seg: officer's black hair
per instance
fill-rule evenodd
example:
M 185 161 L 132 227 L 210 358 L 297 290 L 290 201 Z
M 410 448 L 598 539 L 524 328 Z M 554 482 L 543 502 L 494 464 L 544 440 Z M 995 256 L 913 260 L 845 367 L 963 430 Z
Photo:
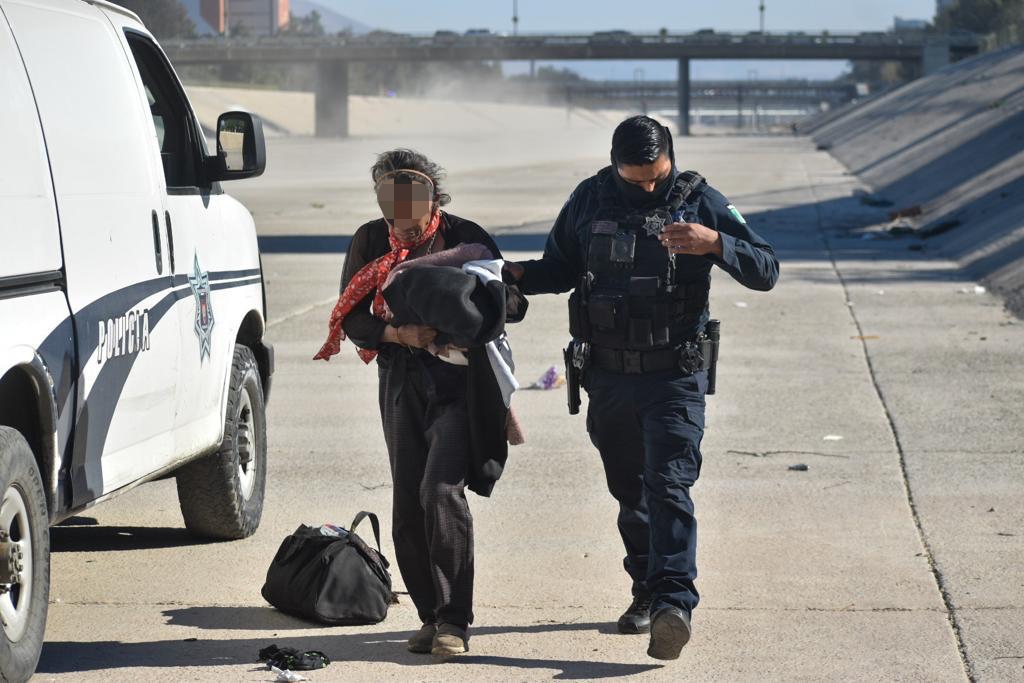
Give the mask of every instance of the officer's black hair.
M 427 176 L 431 179 L 434 189 L 434 199 L 441 207 L 451 203 L 451 196 L 442 189 L 442 182 L 446 175 L 444 169 L 423 154 L 414 150 L 406 148 L 397 148 L 379 154 L 371 169 L 371 176 L 375 187 L 385 174 L 392 173 L 401 169 L 406 169 L 419 172 Z M 394 177 L 420 182 L 424 180 L 414 174 L 406 174 L 396 173 Z
M 626 119 L 617 126 L 612 136 L 611 160 L 614 165 L 645 165 L 653 163 L 663 154 L 672 158 L 672 139 L 669 130 L 655 119 L 641 114 Z

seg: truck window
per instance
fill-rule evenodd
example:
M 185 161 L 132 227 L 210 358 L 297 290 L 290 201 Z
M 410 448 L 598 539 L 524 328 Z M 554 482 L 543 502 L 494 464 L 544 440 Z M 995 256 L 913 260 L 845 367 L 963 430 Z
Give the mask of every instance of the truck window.
M 141 77 L 156 131 L 167 188 L 195 188 L 200 185 L 201 151 L 198 132 L 192 114 L 180 85 L 163 55 L 152 41 L 143 35 L 132 31 L 126 31 L 126 36 Z

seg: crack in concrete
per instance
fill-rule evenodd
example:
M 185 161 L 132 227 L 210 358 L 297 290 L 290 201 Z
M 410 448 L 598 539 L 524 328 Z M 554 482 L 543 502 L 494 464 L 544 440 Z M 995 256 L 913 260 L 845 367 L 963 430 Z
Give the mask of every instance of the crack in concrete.
M 270 321 L 266 325 L 267 330 L 306 314 L 318 308 L 326 306 L 337 301 L 337 296 L 331 298 L 322 300 L 293 311 L 280 318 L 276 318 Z
M 850 459 L 849 455 L 836 454 L 813 451 L 792 450 L 747 451 L 730 449 L 725 452 L 729 454 L 745 455 L 757 458 L 765 458 L 777 455 L 808 455 L 846 459 Z
M 905 452 L 897 430 L 892 412 L 883 395 L 864 335 L 864 331 L 851 302 L 849 286 L 839 267 L 825 228 L 819 200 L 814 184 L 802 158 L 800 163 L 813 199 L 818 233 L 835 275 L 842 289 L 848 312 L 857 331 L 871 382 L 888 424 L 897 452 L 905 495 L 917 533 L 934 580 L 939 591 L 955 641 L 965 676 L 970 683 L 977 683 L 977 678 L 973 665 L 967 653 L 962 632 L 962 626 L 954 609 L 951 595 L 941 571 L 936 563 L 933 552 L 923 528 L 921 518 L 909 482 Z

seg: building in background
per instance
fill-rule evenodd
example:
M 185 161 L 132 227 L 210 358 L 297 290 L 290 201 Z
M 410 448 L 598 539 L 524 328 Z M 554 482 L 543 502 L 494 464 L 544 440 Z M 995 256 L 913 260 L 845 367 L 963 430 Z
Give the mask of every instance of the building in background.
M 215 32 L 227 35 L 240 31 L 246 34 L 258 36 L 275 35 L 289 23 L 289 0 L 200 0 L 199 8 L 201 17 Z

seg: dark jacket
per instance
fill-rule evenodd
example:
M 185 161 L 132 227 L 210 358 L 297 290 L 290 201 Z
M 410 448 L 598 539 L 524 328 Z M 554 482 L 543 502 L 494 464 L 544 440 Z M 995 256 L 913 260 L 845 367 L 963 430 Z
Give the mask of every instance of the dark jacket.
M 418 363 L 430 376 L 438 391 L 451 397 L 466 398 L 469 418 L 469 436 L 473 454 L 473 466 L 467 477 L 468 487 L 480 495 L 489 496 L 507 460 L 508 446 L 506 435 L 508 413 L 485 351 L 482 347 L 470 349 L 469 368 L 454 366 L 423 350 L 416 350 L 412 353 L 397 345 L 381 343 L 380 338 L 388 323 L 372 314 L 370 309 L 374 293 L 370 293 L 345 319 L 343 327 L 348 339 L 362 348 L 379 350 L 378 363 L 401 373 L 406 362 Z M 341 290 L 364 265 L 390 251 L 387 223 L 382 218 L 365 224 L 356 231 L 346 257 L 341 282 Z M 501 253 L 492 237 L 476 223 L 443 212 L 440 233 L 446 250 L 466 242 L 484 244 L 496 258 L 501 258 Z M 525 316 L 526 300 L 514 285 L 507 288 L 506 318 L 507 322 L 518 322 Z

